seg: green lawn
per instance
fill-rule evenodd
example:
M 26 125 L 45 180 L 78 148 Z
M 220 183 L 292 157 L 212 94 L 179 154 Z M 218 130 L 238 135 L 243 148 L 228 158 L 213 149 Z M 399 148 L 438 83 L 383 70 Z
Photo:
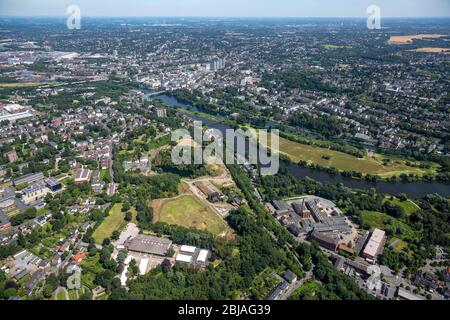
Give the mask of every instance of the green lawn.
M 77 290 L 69 290 L 69 299 L 72 300 L 77 300 Z
M 391 231 L 387 233 L 390 234 L 408 242 L 407 240 L 418 239 L 420 235 L 404 222 L 398 219 L 388 216 L 387 214 L 373 211 L 361 211 L 362 225 L 366 225 L 370 226 L 370 229 L 378 228 L 384 230 Z
M 152 201 L 152 206 L 154 210 L 154 222 L 162 221 L 171 224 L 180 225 L 185 227 L 203 230 L 207 230 L 212 233 L 219 236 L 228 237 L 232 237 L 232 231 L 223 219 L 206 204 L 196 197 L 192 195 L 183 195 L 176 198 Z
M 402 251 L 406 248 L 408 244 L 404 241 L 398 238 L 394 237 L 388 241 L 388 245 L 391 246 L 392 246 L 393 251 L 397 252 L 398 253 Z
M 95 254 L 97 255 L 91 257 L 89 255 L 82 261 L 81 265 L 82 269 L 82 275 L 81 280 L 82 284 L 90 289 L 93 289 L 98 286 L 94 284 L 95 277 L 97 273 L 104 271 L 104 269 L 98 260 L 99 260 L 99 253 Z
M 154 139 L 152 139 L 148 144 L 150 150 L 162 147 L 170 144 L 171 142 L 171 136 L 170 134 L 166 134 Z
M 106 176 L 110 175 L 109 174 L 109 170 L 107 169 L 103 169 L 101 170 L 100 171 L 100 180 L 104 180 Z
M 96 243 L 101 244 L 105 238 L 110 238 L 114 230 L 119 230 L 124 224 L 125 213 L 121 211 L 122 204 L 115 204 L 111 210 L 110 210 L 109 214 L 100 225 L 93 233 L 93 237 Z
M 66 300 L 66 295 L 64 291 L 59 291 L 56 296 L 56 299 L 59 300 Z
M 72 179 L 73 181 L 73 178 L 69 177 L 67 177 L 61 180 L 60 181 L 63 186 L 67 186 Z
M 399 206 L 403 208 L 404 209 L 406 214 L 409 215 L 421 209 L 418 207 L 412 200 L 402 201 L 398 200 L 400 199 L 394 198 L 392 201 L 388 196 L 385 200 L 385 201 L 389 201 L 391 203 Z
M 375 153 L 371 156 L 366 156 L 362 159 L 349 154 L 321 147 L 303 144 L 280 137 L 279 140 L 279 151 L 288 157 L 292 162 L 296 163 L 304 161 L 324 167 L 333 167 L 340 171 L 353 171 L 365 174 L 377 175 L 383 178 L 388 178 L 392 176 L 398 176 L 403 173 L 408 174 L 412 173 L 421 176 L 425 174 L 435 174 L 438 164 L 433 164 L 432 168 L 428 169 L 423 169 L 418 167 L 420 161 L 410 161 L 411 165 L 407 165 L 408 160 L 398 156 L 384 155 Z M 270 147 L 270 137 L 268 137 L 268 144 Z M 385 165 L 384 160 L 389 160 Z

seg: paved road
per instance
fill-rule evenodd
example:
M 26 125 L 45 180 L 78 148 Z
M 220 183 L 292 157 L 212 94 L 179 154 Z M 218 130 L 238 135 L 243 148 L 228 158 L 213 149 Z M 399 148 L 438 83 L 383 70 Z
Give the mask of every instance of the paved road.
M 293 292 L 307 281 L 313 277 L 313 275 L 312 271 L 308 271 L 305 276 L 301 279 L 296 281 L 295 283 L 290 285 L 288 290 L 283 294 L 279 300 L 287 300 L 289 297 Z

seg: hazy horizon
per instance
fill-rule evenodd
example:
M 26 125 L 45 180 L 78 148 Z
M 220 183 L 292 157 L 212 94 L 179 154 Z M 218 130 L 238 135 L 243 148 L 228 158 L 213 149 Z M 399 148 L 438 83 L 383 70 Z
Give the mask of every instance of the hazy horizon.
M 366 8 L 371 5 L 378 5 L 381 9 L 382 18 L 445 18 L 450 17 L 450 1 L 446 0 L 347 0 L 343 1 L 331 0 L 237 0 L 164 0 L 164 2 L 156 0 L 112 0 L 108 1 L 100 0 L 42 0 L 38 1 L 32 0 L 0 0 L 0 16 L 15 17 L 67 17 L 66 10 L 69 5 L 79 5 L 83 17 L 129 17 L 168 18 L 188 17 L 221 18 L 362 18 L 367 17 Z

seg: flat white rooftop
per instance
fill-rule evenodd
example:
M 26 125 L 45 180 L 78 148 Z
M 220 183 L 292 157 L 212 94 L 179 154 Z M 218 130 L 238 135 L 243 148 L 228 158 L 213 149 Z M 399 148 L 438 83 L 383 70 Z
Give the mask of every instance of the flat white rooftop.
M 195 252 L 196 248 L 196 247 L 186 245 L 182 245 L 180 250 L 181 252 L 185 252 L 193 254 Z
M 372 234 L 368 242 L 363 251 L 363 254 L 369 257 L 370 257 L 374 258 L 377 254 L 382 246 L 384 245 L 383 240 L 385 236 L 385 231 L 379 229 L 375 229 Z
M 206 260 L 209 252 L 207 251 L 209 250 L 201 250 L 197 258 L 197 262 L 201 262 L 206 263 Z
M 120 277 L 121 285 L 124 286 L 125 286 L 128 278 L 128 270 L 129 266 L 127 264 L 124 268 L 122 273 Z
M 142 258 L 140 262 L 139 269 L 140 275 L 144 275 L 146 273 L 147 267 L 149 260 L 148 258 Z
M 178 254 L 176 258 L 176 261 L 188 263 L 190 263 L 192 259 L 192 256 L 182 254 Z
M 371 240 L 378 242 L 382 242 L 383 239 L 385 235 L 385 231 L 378 229 L 374 229 L 373 234 L 372 232 Z

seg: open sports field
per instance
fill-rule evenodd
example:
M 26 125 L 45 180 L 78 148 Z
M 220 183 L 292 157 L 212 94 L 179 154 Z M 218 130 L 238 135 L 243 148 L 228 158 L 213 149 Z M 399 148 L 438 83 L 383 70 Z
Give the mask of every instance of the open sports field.
M 105 238 L 110 238 L 114 230 L 120 230 L 125 224 L 125 212 L 121 212 L 122 204 L 115 204 L 110 211 L 108 216 L 104 219 L 100 226 L 94 231 L 93 236 L 96 243 L 101 244 Z M 129 211 L 135 216 L 134 208 Z
M 430 169 L 425 169 L 409 166 L 405 163 L 408 161 L 400 157 L 391 156 L 374 153 L 372 156 L 367 156 L 363 158 L 359 158 L 349 154 L 325 148 L 303 144 L 280 137 L 280 144 L 279 146 L 280 152 L 289 157 L 293 162 L 297 163 L 302 160 L 325 167 L 333 167 L 340 171 L 352 171 L 359 172 L 366 174 L 378 175 L 385 178 L 392 176 L 397 176 L 403 173 L 407 174 L 412 173 L 420 176 L 427 173 L 434 174 L 438 165 Z M 385 159 L 390 161 L 384 164 Z
M 223 219 L 204 202 L 195 196 L 190 194 L 184 194 L 177 197 L 169 199 L 161 199 L 152 201 L 151 205 L 153 209 L 154 218 L 154 222 L 162 221 L 170 224 L 179 225 L 185 227 L 208 231 L 215 235 L 231 239 L 233 235 L 232 231 Z

